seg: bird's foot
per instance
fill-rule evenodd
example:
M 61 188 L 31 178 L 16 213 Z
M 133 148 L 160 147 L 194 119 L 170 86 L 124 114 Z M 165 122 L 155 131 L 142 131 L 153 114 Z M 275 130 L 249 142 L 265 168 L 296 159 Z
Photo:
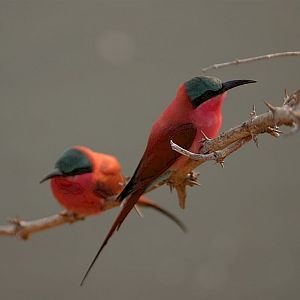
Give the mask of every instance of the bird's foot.
M 186 186 L 192 186 L 190 187 L 196 186 L 198 186 L 202 185 L 198 182 L 198 179 L 199 175 L 201 174 L 194 171 L 190 171 L 192 172 L 188 173 L 185 179 L 185 182 Z
M 84 220 L 85 218 L 85 217 L 77 213 L 72 212 L 68 211 L 63 211 L 59 213 L 68 223 L 72 223 L 77 221 L 80 220 Z

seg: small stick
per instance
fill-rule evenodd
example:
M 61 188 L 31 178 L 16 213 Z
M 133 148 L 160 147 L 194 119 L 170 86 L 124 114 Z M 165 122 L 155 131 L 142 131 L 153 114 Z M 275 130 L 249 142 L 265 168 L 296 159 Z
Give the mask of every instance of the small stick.
M 253 57 L 241 59 L 236 59 L 232 61 L 218 64 L 214 64 L 204 68 L 202 70 L 203 73 L 213 69 L 217 69 L 222 68 L 229 66 L 241 64 L 248 63 L 256 61 L 264 60 L 268 60 L 276 58 L 288 57 L 293 56 L 300 56 L 300 51 L 289 51 L 291 52 L 286 52 L 276 53 L 264 55 Z

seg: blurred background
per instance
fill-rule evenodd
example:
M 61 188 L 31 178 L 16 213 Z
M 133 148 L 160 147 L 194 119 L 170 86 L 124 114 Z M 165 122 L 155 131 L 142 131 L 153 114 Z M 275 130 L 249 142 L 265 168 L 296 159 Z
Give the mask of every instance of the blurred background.
M 56 160 L 63 150 L 73 145 L 85 145 L 95 150 L 116 155 L 122 163 L 124 174 L 131 176 L 143 152 L 151 124 L 174 97 L 178 84 L 201 73 L 202 68 L 215 63 L 264 54 L 299 49 L 299 23 L 300 1 L 181 1 L 177 0 L 155 1 L 73 1 L 20 1 L 0 0 L 0 117 L 1 197 L 0 220 L 3 225 L 8 217 L 19 216 L 25 219 L 32 219 L 56 213 L 61 209 L 53 198 L 48 184 L 39 185 L 39 179 L 52 169 Z M 150 194 L 152 198 L 178 215 L 188 225 L 189 233 L 184 234 L 164 217 L 150 210 L 144 210 L 145 218 L 141 220 L 132 212 L 119 233 L 115 235 L 97 263 L 85 287 L 79 288 L 81 278 L 118 211 L 114 210 L 71 226 L 67 225 L 38 234 L 25 242 L 12 238 L 0 238 L 1 251 L 0 292 L 1 299 L 134 299 L 258 299 L 299 299 L 300 293 L 299 149 L 300 141 L 299 136 L 277 139 L 267 136 L 259 137 L 260 146 L 258 150 L 253 142 L 226 160 L 224 169 L 213 163 L 203 165 L 200 169 L 202 186 L 188 190 L 187 208 L 183 211 L 179 209 L 176 196 L 166 186 Z M 282 103 L 284 87 L 291 92 L 299 88 L 299 74 L 300 60 L 296 57 L 253 63 L 206 73 L 224 79 L 256 79 L 260 83 L 232 90 L 224 103 L 224 131 L 248 118 L 252 105 L 256 105 L 258 114 L 265 111 L 264 99 L 278 105 Z

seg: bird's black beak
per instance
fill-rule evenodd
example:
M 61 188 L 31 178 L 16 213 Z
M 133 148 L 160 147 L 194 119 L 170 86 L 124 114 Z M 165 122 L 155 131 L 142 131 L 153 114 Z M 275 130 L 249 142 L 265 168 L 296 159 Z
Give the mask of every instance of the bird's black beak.
M 54 170 L 44 177 L 40 182 L 41 183 L 42 183 L 54 177 L 63 176 L 64 174 L 58 169 L 54 169 Z
M 224 92 L 231 89 L 236 87 L 242 85 L 253 83 L 254 83 L 258 82 L 254 80 L 231 80 L 233 81 L 229 81 L 222 83 L 222 92 Z

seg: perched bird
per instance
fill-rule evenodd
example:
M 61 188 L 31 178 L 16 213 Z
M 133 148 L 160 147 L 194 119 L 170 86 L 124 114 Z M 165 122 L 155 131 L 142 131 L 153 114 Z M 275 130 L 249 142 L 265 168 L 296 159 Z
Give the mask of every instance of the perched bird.
M 106 210 L 121 205 L 117 200 L 117 196 L 122 190 L 126 183 L 124 177 L 121 172 L 121 166 L 117 159 L 110 155 L 95 152 L 86 147 L 80 146 L 75 146 L 65 151 L 58 160 L 55 165 L 55 169 L 41 180 L 41 183 L 47 180 L 51 179 L 51 186 L 54 196 L 60 203 L 64 207 L 70 212 L 82 217 L 90 215 L 98 214 Z M 172 220 L 184 231 L 186 231 L 185 225 L 175 216 L 165 209 L 161 207 L 154 202 L 142 196 L 136 201 L 140 206 L 150 207 L 160 212 Z
M 102 250 L 115 231 L 119 229 L 125 218 L 137 202 L 139 198 L 151 184 L 170 170 L 176 170 L 182 166 L 187 162 L 187 158 L 172 150 L 170 144 L 170 139 L 180 146 L 193 152 L 198 152 L 201 148 L 203 139 L 207 136 L 213 138 L 217 135 L 220 129 L 222 121 L 222 105 L 228 90 L 238 86 L 256 82 L 252 80 L 235 80 L 223 82 L 219 78 L 204 76 L 195 77 L 181 84 L 174 99 L 170 104 L 161 114 L 153 125 L 150 133 L 145 151 L 131 179 L 120 194 L 118 198 L 120 202 L 125 200 L 123 207 L 109 231 L 96 255 L 88 269 L 81 283 L 81 286 Z

